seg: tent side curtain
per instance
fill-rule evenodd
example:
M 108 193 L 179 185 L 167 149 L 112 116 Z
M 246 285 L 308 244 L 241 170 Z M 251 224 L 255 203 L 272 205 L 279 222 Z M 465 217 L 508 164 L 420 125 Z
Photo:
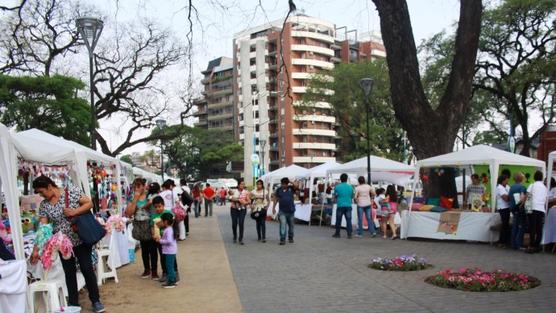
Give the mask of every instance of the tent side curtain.
M 23 233 L 21 223 L 21 216 L 19 204 L 19 192 L 17 188 L 17 156 L 15 147 L 13 143 L 12 136 L 6 127 L 0 123 L 0 182 L 5 195 L 6 205 L 8 212 L 8 216 L 11 222 L 12 239 L 14 244 L 15 255 L 18 260 L 24 260 Z

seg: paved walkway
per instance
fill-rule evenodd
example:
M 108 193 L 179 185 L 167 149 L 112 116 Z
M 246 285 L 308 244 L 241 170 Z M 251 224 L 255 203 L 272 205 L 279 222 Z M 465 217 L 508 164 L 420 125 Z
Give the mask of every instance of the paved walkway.
M 122 267 L 118 270 L 119 284 L 110 281 L 101 287 L 101 298 L 109 313 L 127 313 L 131 312 L 160 313 L 182 312 L 217 313 L 221 312 L 240 313 L 242 309 L 237 290 L 219 229 L 217 217 L 195 219 L 191 219 L 191 236 L 185 241 L 179 242 L 177 259 L 181 278 L 180 284 L 175 289 L 161 289 L 160 283 L 140 278 L 143 269 L 139 250 L 136 263 Z M 83 292 L 80 300 L 85 312 L 91 312 L 86 292 Z
M 380 238 L 346 239 L 344 230 L 341 239 L 330 238 L 334 230 L 326 227 L 295 225 L 295 245 L 278 246 L 278 224 L 273 222 L 267 223 L 267 243 L 256 242 L 255 224 L 247 215 L 245 247 L 232 243 L 231 223 L 228 208 L 216 207 L 217 217 L 191 219 L 191 238 L 179 244 L 178 260 L 183 281 L 176 289 L 162 290 L 157 283 L 139 278 L 142 267 L 140 262 L 119 269 L 120 284 L 109 282 L 100 289 L 108 312 L 230 312 L 263 313 L 302 312 L 447 312 L 556 312 L 556 255 L 542 254 L 529 255 L 521 252 L 499 249 L 483 244 L 428 241 L 384 240 Z M 527 273 L 541 279 L 542 286 L 527 291 L 502 293 L 474 293 L 438 288 L 423 282 L 424 278 L 442 268 L 479 267 L 486 269 L 501 269 Z M 371 257 L 389 257 L 412 253 L 428 258 L 435 268 L 423 271 L 402 273 L 377 271 L 366 267 Z M 88 308 L 85 292 L 81 301 Z
M 346 239 L 344 230 L 341 239 L 332 239 L 333 229 L 326 227 L 295 225 L 295 245 L 278 246 L 278 225 L 274 222 L 267 223 L 267 243 L 256 242 L 255 223 L 247 216 L 245 246 L 233 245 L 229 214 L 219 216 L 219 223 L 245 313 L 273 312 L 471 312 L 556 312 L 556 255 L 540 254 L 530 255 L 520 252 L 495 248 L 489 245 L 458 242 L 384 240 L 380 238 Z M 542 280 L 542 286 L 527 291 L 502 293 L 472 293 L 440 288 L 424 283 L 424 278 L 443 268 L 479 267 L 486 269 L 501 269 L 528 273 Z M 390 257 L 413 253 L 428 258 L 435 267 L 429 270 L 414 272 L 383 272 L 366 268 L 371 257 Z

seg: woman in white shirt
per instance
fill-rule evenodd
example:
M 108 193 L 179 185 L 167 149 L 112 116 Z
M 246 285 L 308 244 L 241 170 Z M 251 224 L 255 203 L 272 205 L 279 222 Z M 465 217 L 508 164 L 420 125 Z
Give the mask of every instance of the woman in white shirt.
M 510 243 L 511 228 L 510 225 L 510 216 L 509 189 L 508 183 L 509 179 L 506 175 L 502 175 L 498 177 L 496 191 L 496 203 L 498 212 L 500 215 L 502 224 L 500 233 L 499 242 L 500 245 L 509 245 Z
M 365 183 L 365 179 L 362 175 L 358 179 L 359 185 L 355 189 L 355 200 L 357 204 L 358 212 L 358 232 L 356 237 L 362 237 L 363 233 L 363 228 L 362 221 L 364 217 L 367 222 L 369 231 L 372 237 L 376 237 L 376 229 L 373 221 L 372 214 L 372 203 L 371 196 L 374 196 L 374 189 L 370 185 Z
M 528 197 L 531 197 L 532 208 L 532 212 L 529 217 L 530 231 L 530 243 L 529 248 L 525 251 L 528 253 L 533 253 L 540 252 L 540 244 L 542 239 L 543 223 L 545 213 L 546 203 L 548 195 L 548 191 L 546 187 L 543 183 L 543 173 L 540 171 L 536 171 L 534 175 L 535 183 L 529 186 L 528 191 Z

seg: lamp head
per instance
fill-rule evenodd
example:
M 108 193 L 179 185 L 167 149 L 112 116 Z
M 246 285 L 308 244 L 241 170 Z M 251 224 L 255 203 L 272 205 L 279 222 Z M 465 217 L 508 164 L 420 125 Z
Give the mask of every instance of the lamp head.
M 166 120 L 162 119 L 159 119 L 155 121 L 156 124 L 158 128 L 162 128 L 161 129 L 165 127 L 166 125 Z
M 104 24 L 102 20 L 98 18 L 92 17 L 80 17 L 76 19 L 76 26 L 86 45 L 90 52 L 94 51 L 95 48 L 101 33 L 103 29 Z
M 368 97 L 370 94 L 372 90 L 373 80 L 372 78 L 362 78 L 359 83 L 362 90 L 363 90 L 365 97 Z

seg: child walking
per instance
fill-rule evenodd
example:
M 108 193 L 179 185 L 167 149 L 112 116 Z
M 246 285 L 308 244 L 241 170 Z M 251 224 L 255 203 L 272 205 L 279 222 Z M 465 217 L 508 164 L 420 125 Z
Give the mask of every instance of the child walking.
M 174 288 L 176 285 L 176 272 L 175 268 L 177 249 L 177 241 L 178 233 L 174 231 L 174 218 L 172 213 L 166 212 L 161 215 L 161 222 L 163 230 L 163 234 L 159 241 L 162 247 L 163 258 L 166 265 L 167 273 L 167 279 L 162 285 L 163 288 Z

